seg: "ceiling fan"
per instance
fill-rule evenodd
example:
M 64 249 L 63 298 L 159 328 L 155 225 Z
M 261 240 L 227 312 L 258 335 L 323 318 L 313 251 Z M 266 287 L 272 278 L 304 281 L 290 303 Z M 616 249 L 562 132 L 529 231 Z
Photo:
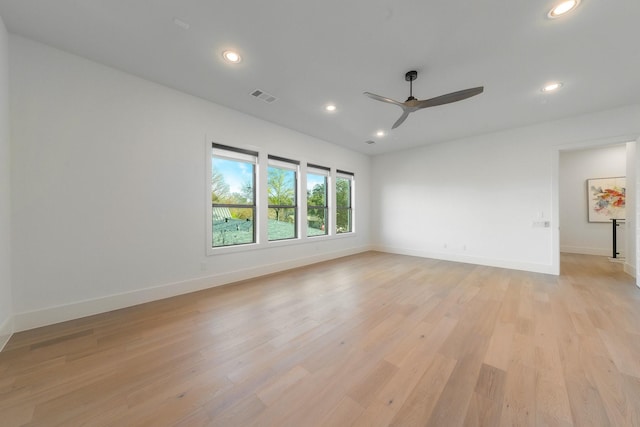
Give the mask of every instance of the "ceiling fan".
M 417 79 L 417 71 L 413 70 L 405 73 L 405 80 L 410 82 L 410 95 L 404 103 L 385 97 L 368 92 L 364 92 L 364 95 L 376 100 L 396 105 L 402 108 L 403 112 L 400 118 L 396 121 L 392 127 L 394 129 L 401 125 L 406 119 L 410 113 L 425 108 L 451 103 L 463 100 L 479 94 L 483 92 L 484 88 L 483 86 L 463 90 L 443 95 L 425 100 L 419 100 L 412 96 L 412 82 Z

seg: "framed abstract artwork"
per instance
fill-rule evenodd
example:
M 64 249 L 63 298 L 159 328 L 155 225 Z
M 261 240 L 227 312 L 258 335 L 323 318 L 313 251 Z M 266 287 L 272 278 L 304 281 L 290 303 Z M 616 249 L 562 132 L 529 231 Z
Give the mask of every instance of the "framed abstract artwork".
M 615 177 L 611 178 L 605 178 L 587 179 L 588 222 L 605 222 L 609 223 L 611 219 L 625 219 L 626 182 L 625 177 Z

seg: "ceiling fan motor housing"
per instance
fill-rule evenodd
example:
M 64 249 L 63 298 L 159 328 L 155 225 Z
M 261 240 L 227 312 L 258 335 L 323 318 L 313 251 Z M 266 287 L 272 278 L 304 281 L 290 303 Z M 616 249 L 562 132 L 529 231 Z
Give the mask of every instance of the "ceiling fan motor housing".
M 417 78 L 417 71 L 413 70 L 412 71 L 408 71 L 405 75 L 405 80 L 410 82 L 416 80 Z

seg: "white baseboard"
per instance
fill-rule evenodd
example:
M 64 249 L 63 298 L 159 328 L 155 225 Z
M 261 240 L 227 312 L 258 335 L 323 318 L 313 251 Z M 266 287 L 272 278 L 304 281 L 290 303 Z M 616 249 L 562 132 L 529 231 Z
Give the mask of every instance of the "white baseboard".
M 14 324 L 13 319 L 14 318 L 10 317 L 4 321 L 0 326 L 0 351 L 2 351 L 8 342 L 14 332 Z
M 372 249 L 382 252 L 436 259 L 441 260 L 465 263 L 488 266 L 508 269 L 528 271 L 540 273 L 558 275 L 560 271 L 549 264 L 541 264 L 503 260 L 458 254 L 442 253 L 393 247 L 381 245 L 376 245 Z
M 364 252 L 372 249 L 368 246 L 302 258 L 264 266 L 216 275 L 212 275 L 138 290 L 130 292 L 118 294 L 51 307 L 38 310 L 13 314 L 13 329 L 17 332 L 97 314 L 188 293 L 249 279 L 286 270 Z
M 560 250 L 562 252 L 569 253 L 590 255 L 603 256 L 612 256 L 612 248 L 597 248 L 587 247 L 571 246 L 561 245 Z

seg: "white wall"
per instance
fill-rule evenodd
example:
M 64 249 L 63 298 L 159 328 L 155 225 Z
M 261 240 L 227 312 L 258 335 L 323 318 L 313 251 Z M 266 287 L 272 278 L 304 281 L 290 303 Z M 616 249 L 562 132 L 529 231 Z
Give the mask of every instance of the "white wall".
M 10 216 L 10 170 L 9 117 L 8 34 L 0 16 L 0 351 L 4 346 L 13 332 L 12 319 L 12 305 L 10 261 L 11 254 L 10 245 L 11 239 Z
M 577 150 L 564 151 L 560 153 L 559 191 L 560 201 L 560 247 L 562 252 L 607 256 L 612 256 L 612 223 L 589 223 L 587 216 L 587 197 L 586 180 L 592 178 L 618 177 L 627 175 L 626 144 Z M 621 231 L 619 250 L 623 255 L 626 251 L 622 244 L 624 239 Z
M 135 77 L 67 53 L 12 35 L 10 39 L 11 100 L 13 181 L 13 274 L 16 330 L 23 329 L 233 281 L 369 249 L 370 157 L 342 148 Z M 358 192 L 355 219 L 359 232 L 351 237 L 206 257 L 205 216 L 206 209 L 205 170 L 207 141 L 239 146 L 253 145 L 268 153 L 355 172 Z
M 374 157 L 372 165 L 372 186 L 376 191 L 372 201 L 374 241 L 378 249 L 391 252 L 556 274 L 559 270 L 557 169 L 559 148 L 565 145 L 604 139 L 625 142 L 640 134 L 640 105 L 633 106 L 453 141 Z M 550 228 L 534 227 L 534 222 L 550 221 Z

